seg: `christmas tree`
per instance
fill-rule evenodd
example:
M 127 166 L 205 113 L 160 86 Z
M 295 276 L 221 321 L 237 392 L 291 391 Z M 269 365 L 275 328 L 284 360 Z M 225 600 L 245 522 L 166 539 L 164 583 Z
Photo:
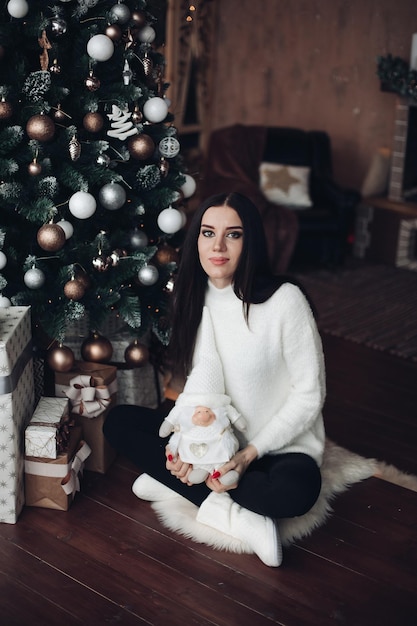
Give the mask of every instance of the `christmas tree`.
M 132 329 L 132 342 L 149 332 L 164 346 L 170 338 L 167 311 L 185 216 L 181 203 L 194 181 L 185 171 L 164 78 L 165 59 L 157 45 L 158 21 L 152 11 L 152 3 L 141 0 L 54 0 L 10 0 L 0 14 L 0 306 L 31 305 L 36 340 L 59 347 L 53 361 L 54 369 L 66 368 L 71 360 L 62 352 L 69 323 L 87 318 L 90 330 L 99 331 L 109 313 L 116 314 Z

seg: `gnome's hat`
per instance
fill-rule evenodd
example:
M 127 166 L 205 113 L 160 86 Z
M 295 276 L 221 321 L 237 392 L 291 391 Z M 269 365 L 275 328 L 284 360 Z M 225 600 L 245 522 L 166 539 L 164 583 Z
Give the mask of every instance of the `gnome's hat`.
M 188 406 L 192 406 L 201 405 L 216 408 L 230 404 L 230 400 L 229 396 L 225 395 L 225 386 L 222 365 L 217 351 L 212 323 L 208 308 L 204 305 L 203 309 L 202 320 L 196 344 L 195 353 L 195 360 L 193 368 L 185 384 L 184 389 L 177 400 L 177 405 Z

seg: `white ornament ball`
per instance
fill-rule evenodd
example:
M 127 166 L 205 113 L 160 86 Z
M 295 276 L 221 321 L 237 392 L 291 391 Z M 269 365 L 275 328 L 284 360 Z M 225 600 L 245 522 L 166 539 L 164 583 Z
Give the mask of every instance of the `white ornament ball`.
M 157 269 L 154 265 L 149 264 L 142 267 L 138 272 L 138 278 L 140 283 L 144 286 L 150 286 L 154 285 L 157 281 L 159 277 L 159 273 Z
M 101 188 L 99 192 L 99 201 L 102 206 L 106 209 L 111 210 L 116 210 L 120 208 L 125 204 L 126 200 L 126 193 L 124 189 L 120 184 L 114 183 L 108 183 Z
M 138 38 L 140 42 L 145 43 L 151 43 L 155 40 L 156 36 L 156 32 L 152 26 L 147 25 L 144 28 L 139 31 Z
M 30 268 L 24 275 L 24 282 L 27 287 L 31 289 L 39 289 L 44 285 L 45 281 L 45 276 L 41 269 L 35 268 Z
M 164 232 L 168 234 L 173 234 L 180 230 L 182 226 L 183 219 L 180 211 L 171 207 L 169 207 L 163 210 L 162 210 L 157 219 L 157 223 L 160 229 Z
M 4 296 L 0 296 L 0 308 L 7 308 L 11 306 L 11 302 L 8 298 Z
M 61 227 L 65 234 L 65 237 L 67 240 L 73 235 L 74 229 L 73 225 L 68 221 L 63 219 L 58 222 L 58 225 Z
M 180 188 L 185 199 L 190 197 L 195 193 L 196 189 L 196 182 L 193 177 L 187 174 L 184 174 L 186 180 Z
M 112 56 L 114 52 L 114 46 L 113 42 L 107 35 L 101 34 L 97 34 L 90 38 L 87 44 L 87 52 L 91 58 L 97 61 L 105 61 L 109 60 Z
M 74 193 L 71 197 L 69 201 L 69 209 L 72 215 L 80 219 L 86 219 L 90 217 L 95 213 L 96 209 L 96 201 L 93 195 L 87 192 L 79 191 Z
M 143 113 L 147 120 L 154 123 L 158 123 L 163 121 L 166 117 L 168 113 L 168 107 L 164 99 L 159 97 L 152 97 L 146 101 L 143 107 Z
M 10 15 L 15 18 L 22 18 L 26 16 L 29 10 L 29 6 L 26 0 L 9 0 L 7 6 L 7 10 Z
M 4 252 L 0 251 L 0 270 L 4 268 L 6 266 L 7 262 L 7 258 Z
M 173 158 L 179 154 L 180 148 L 180 143 L 176 138 L 172 137 L 164 137 L 160 142 L 158 148 L 161 155 L 166 158 Z

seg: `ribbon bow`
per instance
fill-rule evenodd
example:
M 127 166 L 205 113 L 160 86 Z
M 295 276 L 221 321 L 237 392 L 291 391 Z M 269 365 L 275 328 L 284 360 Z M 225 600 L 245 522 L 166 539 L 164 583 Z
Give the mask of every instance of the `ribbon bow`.
M 80 474 L 82 477 L 85 460 L 91 455 L 91 449 L 86 442 L 82 442 L 81 446 L 75 455 L 72 461 L 70 470 L 61 483 L 63 489 L 66 495 L 75 495 L 76 491 L 80 491 Z
M 111 394 L 109 388 L 104 385 L 93 386 L 95 383 L 94 378 L 88 375 L 79 374 L 71 379 L 69 388 L 65 389 L 65 394 L 71 402 L 72 408 L 72 412 L 77 414 L 84 415 L 89 418 L 94 418 L 106 410 L 111 401 Z

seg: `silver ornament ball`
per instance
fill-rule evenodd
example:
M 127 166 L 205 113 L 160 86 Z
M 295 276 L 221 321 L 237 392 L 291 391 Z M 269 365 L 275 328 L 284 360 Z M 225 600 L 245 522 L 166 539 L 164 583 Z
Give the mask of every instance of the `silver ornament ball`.
M 24 275 L 24 282 L 26 286 L 30 289 L 39 289 L 44 285 L 45 281 L 45 276 L 41 269 L 35 268 L 30 268 Z
M 159 274 L 157 268 L 153 265 L 149 264 L 144 266 L 139 270 L 138 275 L 138 279 L 140 283 L 144 286 L 151 286 L 155 284 L 159 278 Z
M 109 16 L 111 21 L 117 23 L 124 24 L 129 21 L 131 15 L 129 7 L 126 4 L 120 3 L 113 6 L 110 10 Z
M 67 30 L 67 22 L 63 19 L 57 16 L 55 16 L 51 21 L 51 29 L 52 35 L 57 36 L 61 36 L 65 34 Z
M 126 200 L 126 193 L 123 187 L 117 183 L 108 183 L 101 188 L 99 192 L 99 200 L 101 204 L 105 209 L 112 210 L 116 210 L 120 208 L 125 204 Z
M 144 248 L 148 245 L 148 238 L 145 232 L 137 228 L 136 228 L 128 234 L 128 243 L 129 247 L 133 250 L 140 250 Z

